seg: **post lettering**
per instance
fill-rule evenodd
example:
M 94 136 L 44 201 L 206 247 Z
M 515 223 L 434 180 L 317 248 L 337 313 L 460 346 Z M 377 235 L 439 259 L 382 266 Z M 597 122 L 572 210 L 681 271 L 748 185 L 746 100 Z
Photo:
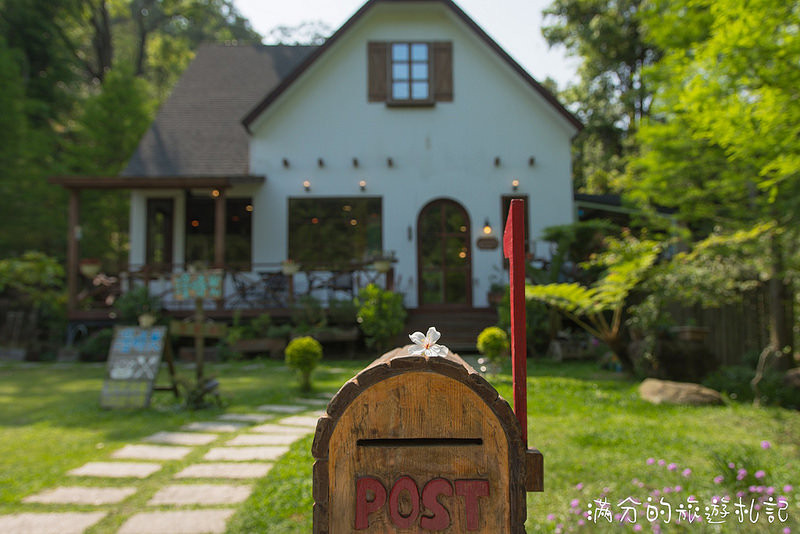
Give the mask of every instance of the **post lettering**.
M 369 515 L 374 512 L 380 510 L 386 502 L 386 491 L 383 485 L 378 479 L 371 477 L 362 477 L 357 480 L 356 489 L 356 506 L 355 529 L 359 530 L 368 528 L 369 524 Z M 371 491 L 373 496 L 371 500 L 368 500 L 368 491 Z
M 489 484 L 488 480 L 457 480 L 455 483 L 455 491 L 456 495 L 463 496 L 465 501 L 465 505 L 466 527 L 467 531 L 474 531 L 479 529 L 479 507 L 478 498 L 484 496 L 489 496 Z
M 422 492 L 422 505 L 434 515 L 430 516 L 423 516 L 420 520 L 420 527 L 425 530 L 434 531 L 446 529 L 450 524 L 450 516 L 448 511 L 438 500 L 439 495 L 453 496 L 453 489 L 451 484 L 448 480 L 441 478 L 436 478 L 428 482 L 425 486 Z
M 415 524 L 419 513 L 419 502 L 420 498 L 418 488 L 414 480 L 408 476 L 402 476 L 392 487 L 389 497 L 389 514 L 393 524 L 399 528 L 410 528 Z M 411 505 L 411 511 L 405 516 L 401 514 L 399 507 L 400 494 L 404 491 L 408 492 Z

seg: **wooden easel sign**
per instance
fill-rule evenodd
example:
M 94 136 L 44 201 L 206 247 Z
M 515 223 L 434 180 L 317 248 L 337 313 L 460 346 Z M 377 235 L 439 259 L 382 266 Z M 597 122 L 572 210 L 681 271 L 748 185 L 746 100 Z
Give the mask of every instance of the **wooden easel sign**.
M 167 340 L 167 328 L 162 326 L 147 328 L 128 326 L 116 326 L 107 363 L 107 372 L 102 391 L 100 403 L 103 408 L 143 408 L 148 406 L 154 389 L 174 389 L 174 377 L 172 375 L 173 387 L 164 388 L 155 388 L 155 381 L 158 375 L 164 351 L 170 349 Z

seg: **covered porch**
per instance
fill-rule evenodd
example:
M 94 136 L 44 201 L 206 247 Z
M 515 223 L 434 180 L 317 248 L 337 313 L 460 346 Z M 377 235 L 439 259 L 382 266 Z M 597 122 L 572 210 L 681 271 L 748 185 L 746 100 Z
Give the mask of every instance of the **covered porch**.
M 330 265 L 290 262 L 252 262 L 250 231 L 235 236 L 234 249 L 246 248 L 247 253 L 233 259 L 230 253 L 230 226 L 240 221 L 238 212 L 229 214 L 231 205 L 242 210 L 242 218 L 254 209 L 245 199 L 232 199 L 230 192 L 235 188 L 256 188 L 265 182 L 264 176 L 245 175 L 228 177 L 101 177 L 63 176 L 50 178 L 51 183 L 66 188 L 69 193 L 68 236 L 66 271 L 67 279 L 67 314 L 71 323 L 100 324 L 114 321 L 117 315 L 113 304 L 120 295 L 137 287 L 146 287 L 149 293 L 159 297 L 167 313 L 178 318 L 192 314 L 193 304 L 175 299 L 171 282 L 172 275 L 194 268 L 212 268 L 224 271 L 223 300 L 205 303 L 207 315 L 220 320 L 231 319 L 236 312 L 245 317 L 268 313 L 275 317 L 288 316 L 295 298 L 309 294 L 323 302 L 354 297 L 359 289 L 371 283 L 390 289 L 394 287 L 394 270 L 391 264 L 376 257 Z M 140 244 L 145 250 L 140 256 L 146 261 L 133 261 L 110 268 L 95 260 L 81 257 L 81 191 L 90 190 L 128 190 L 145 196 L 146 243 Z M 187 237 L 174 229 L 200 227 L 197 205 L 202 208 L 208 233 L 196 236 L 195 242 L 187 242 Z M 169 196 L 195 199 L 193 212 L 184 204 L 180 209 L 160 210 Z M 174 262 L 172 251 L 199 244 L 202 261 L 185 254 Z M 173 243 L 173 239 L 182 239 L 182 243 Z

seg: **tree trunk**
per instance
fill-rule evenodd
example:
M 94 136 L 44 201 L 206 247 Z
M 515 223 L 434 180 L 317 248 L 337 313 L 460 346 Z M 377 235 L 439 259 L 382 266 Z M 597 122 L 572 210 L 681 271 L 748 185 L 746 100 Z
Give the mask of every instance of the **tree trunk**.
M 633 374 L 634 370 L 634 366 L 633 361 L 628 350 L 628 342 L 620 336 L 616 336 L 602 340 L 606 343 L 606 344 L 617 357 L 625 372 Z
M 793 349 L 792 312 L 793 292 L 790 284 L 786 282 L 784 268 L 783 251 L 777 236 L 773 235 L 771 241 L 772 262 L 770 268 L 770 279 L 768 283 L 769 293 L 769 311 L 770 345 L 774 357 L 770 367 L 784 372 L 793 366 Z

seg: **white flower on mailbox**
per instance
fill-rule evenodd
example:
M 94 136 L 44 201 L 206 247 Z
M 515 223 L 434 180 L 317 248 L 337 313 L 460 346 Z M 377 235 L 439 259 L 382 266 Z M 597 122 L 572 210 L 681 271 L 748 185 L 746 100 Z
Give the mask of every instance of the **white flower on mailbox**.
M 425 336 L 419 331 L 409 335 L 409 339 L 416 345 L 410 349 L 410 355 L 439 356 L 446 356 L 449 349 L 443 345 L 435 344 L 442 335 L 437 331 L 435 327 L 430 327 Z

